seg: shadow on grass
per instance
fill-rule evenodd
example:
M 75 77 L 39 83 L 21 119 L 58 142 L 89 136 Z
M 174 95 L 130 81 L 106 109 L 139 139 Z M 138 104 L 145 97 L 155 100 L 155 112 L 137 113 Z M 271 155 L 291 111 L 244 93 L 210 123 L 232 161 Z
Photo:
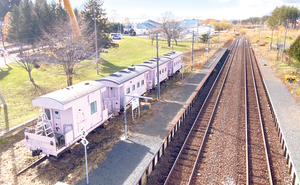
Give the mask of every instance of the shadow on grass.
M 46 93 L 45 89 L 38 85 L 33 81 L 32 83 L 34 87 L 32 91 L 35 93 L 33 94 L 40 96 L 40 95 L 44 95 Z
M 1 80 L 6 76 L 7 76 L 12 69 L 13 68 L 8 65 L 5 65 L 8 67 L 4 68 L 0 68 L 0 80 Z
M 103 60 L 101 64 L 101 70 L 100 68 L 101 73 L 106 73 L 110 74 L 121 70 L 128 67 L 129 66 L 117 66 L 113 64 L 106 60 Z M 122 62 L 121 60 L 120 62 Z

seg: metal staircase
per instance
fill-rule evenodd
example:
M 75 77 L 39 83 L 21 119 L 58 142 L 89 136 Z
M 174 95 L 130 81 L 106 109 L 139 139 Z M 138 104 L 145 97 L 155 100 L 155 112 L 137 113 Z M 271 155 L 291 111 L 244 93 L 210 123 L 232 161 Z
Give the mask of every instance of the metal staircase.
M 56 143 L 58 143 L 57 138 L 56 140 L 55 134 L 52 127 L 50 120 L 48 120 L 47 115 L 43 112 L 44 113 L 40 113 L 38 117 L 37 124 L 35 128 L 35 134 L 43 136 L 50 137 L 55 139 Z

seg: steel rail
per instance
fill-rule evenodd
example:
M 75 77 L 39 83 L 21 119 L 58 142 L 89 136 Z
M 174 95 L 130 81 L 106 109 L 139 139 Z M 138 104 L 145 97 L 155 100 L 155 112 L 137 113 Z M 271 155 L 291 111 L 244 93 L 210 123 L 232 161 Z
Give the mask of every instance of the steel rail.
M 259 100 L 257 86 L 255 78 L 254 70 L 253 65 L 252 58 L 253 56 L 250 49 L 250 45 L 248 41 L 247 43 L 248 47 L 248 52 L 250 61 L 250 65 L 252 74 L 252 78 L 254 86 L 255 91 L 256 101 L 258 109 L 260 123 L 261 129 L 261 133 L 263 138 L 264 146 L 265 153 L 267 162 L 269 178 L 270 184 L 273 184 L 272 174 L 270 164 L 269 155 L 268 157 L 269 152 L 267 146 L 266 138 L 264 129 L 263 124 L 261 110 Z
M 210 90 L 203 103 L 200 109 L 192 126 L 184 142 L 184 143 L 181 148 L 179 154 L 178 154 L 174 163 L 164 183 L 164 185 L 165 185 L 169 182 L 171 175 L 172 174 L 175 167 L 178 161 L 178 160 L 184 149 L 190 135 L 195 125 L 196 121 L 200 115 L 200 112 L 201 114 L 203 108 L 207 101 L 218 79 L 224 67 L 226 62 L 228 59 L 230 55 L 229 53 L 222 67 L 213 84 L 211 89 Z M 231 44 L 230 48 L 232 49 L 237 44 L 235 43 L 236 44 Z
M 32 163 L 18 172 L 17 175 L 18 176 L 26 171 L 32 167 L 37 165 L 41 163 L 42 162 L 47 159 L 47 156 L 45 155 L 36 161 Z
M 219 92 L 218 95 L 217 99 L 212 112 L 210 119 L 205 132 L 204 136 L 202 140 L 202 142 L 200 146 L 196 160 L 194 164 L 192 172 L 189 179 L 188 184 L 191 184 L 192 180 L 192 178 L 196 170 L 196 168 L 201 152 L 202 152 L 205 141 L 207 134 L 209 128 L 212 122 L 213 117 L 215 113 L 216 108 L 219 102 L 220 97 L 224 87 L 225 83 L 226 82 L 229 71 L 230 71 L 232 62 L 235 56 L 236 51 L 238 46 L 239 40 L 238 40 L 234 49 L 234 51 L 229 65 L 224 78 Z
M 245 122 L 246 144 L 246 179 L 246 184 L 248 185 L 250 184 L 249 165 L 249 158 L 248 153 L 249 155 L 248 147 L 249 143 L 248 142 L 248 122 L 247 118 L 248 118 L 247 102 L 247 66 L 246 51 L 246 47 L 244 47 L 244 61 L 245 65 L 244 70 L 245 70 L 244 77 L 246 79 L 244 79 L 245 99 Z

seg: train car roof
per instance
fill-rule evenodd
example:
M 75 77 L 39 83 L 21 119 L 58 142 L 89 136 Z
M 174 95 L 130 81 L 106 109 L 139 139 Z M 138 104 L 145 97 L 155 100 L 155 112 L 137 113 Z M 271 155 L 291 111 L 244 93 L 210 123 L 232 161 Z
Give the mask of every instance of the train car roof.
M 142 63 L 137 65 L 138 66 L 145 66 L 149 68 L 153 68 L 152 69 L 157 67 L 157 63 L 156 58 L 152 59 L 148 60 L 150 61 L 146 61 Z M 160 58 L 159 56 L 159 65 L 161 65 L 169 61 L 169 59 L 164 57 L 165 58 Z
M 102 78 L 95 80 L 98 81 L 110 81 L 115 83 L 119 85 L 124 83 L 125 82 L 134 78 L 148 71 L 148 68 L 143 66 L 135 66 L 133 65 L 127 68 L 111 74 Z
M 183 52 L 178 52 L 172 51 L 174 52 L 167 53 L 160 57 L 163 58 L 168 58 L 173 59 L 183 54 L 181 53 Z
M 36 98 L 32 100 L 33 105 L 36 106 L 56 109 L 65 110 L 65 105 L 75 100 L 91 93 L 97 90 L 106 87 L 102 83 L 94 81 L 84 81 L 79 83 L 50 93 Z

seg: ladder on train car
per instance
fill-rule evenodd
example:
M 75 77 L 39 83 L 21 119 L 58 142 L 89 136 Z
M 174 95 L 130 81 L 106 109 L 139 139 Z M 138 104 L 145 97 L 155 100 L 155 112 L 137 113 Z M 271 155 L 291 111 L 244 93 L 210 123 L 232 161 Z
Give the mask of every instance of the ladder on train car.
M 40 113 L 38 117 L 37 124 L 35 130 L 35 134 L 39 135 L 43 135 L 47 137 L 50 137 L 55 139 L 56 143 L 58 143 L 57 138 L 56 140 L 55 134 L 52 127 L 51 123 L 48 118 L 46 114 L 44 113 Z

